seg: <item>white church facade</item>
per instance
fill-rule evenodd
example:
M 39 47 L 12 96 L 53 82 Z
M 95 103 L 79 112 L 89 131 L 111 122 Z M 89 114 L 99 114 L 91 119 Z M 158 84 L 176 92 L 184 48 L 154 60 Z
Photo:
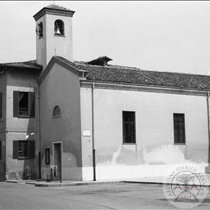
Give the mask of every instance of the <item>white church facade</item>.
M 210 147 L 209 106 L 210 78 L 208 75 L 185 74 L 168 72 L 148 71 L 133 67 L 114 65 L 108 64 L 112 59 L 106 56 L 100 57 L 89 62 L 79 61 L 74 61 L 73 56 L 72 22 L 74 11 L 55 5 L 50 5 L 42 9 L 34 15 L 36 26 L 36 60 L 27 62 L 7 63 L 0 63 L 0 179 L 48 179 L 51 167 L 56 165 L 57 173 L 53 180 L 95 180 L 122 179 L 155 176 L 163 176 L 172 165 L 183 163 L 195 163 L 199 165 L 203 173 L 210 173 L 209 156 Z

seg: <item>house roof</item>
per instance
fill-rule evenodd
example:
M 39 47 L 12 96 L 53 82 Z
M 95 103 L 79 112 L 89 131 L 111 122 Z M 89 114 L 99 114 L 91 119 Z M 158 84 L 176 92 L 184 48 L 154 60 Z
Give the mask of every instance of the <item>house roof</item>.
M 164 72 L 144 70 L 138 68 L 114 65 L 110 65 L 102 66 L 91 65 L 86 62 L 81 62 L 75 61 L 77 68 L 82 69 L 87 71 L 86 80 L 90 81 L 110 83 L 129 84 L 138 85 L 152 86 L 167 87 L 187 89 L 200 90 L 210 90 L 210 76 L 204 75 L 200 75 L 180 73 Z
M 53 4 L 50 5 L 45 7 L 44 7 L 33 16 L 36 21 L 44 15 L 46 14 L 59 15 L 72 17 L 74 15 L 75 11 L 73 11 L 62 6 L 57 5 Z
M 36 65 L 36 60 L 29 60 L 31 61 L 20 62 L 16 62 L 4 63 L 0 63 L 0 68 L 11 67 L 20 68 L 24 68 L 33 69 L 42 70 L 42 66 L 41 66 L 37 64 Z
M 86 77 L 86 81 L 95 82 L 112 83 L 132 85 L 137 85 L 165 87 L 177 88 L 195 90 L 210 90 L 210 76 L 206 75 L 201 75 L 181 73 L 167 72 L 152 71 L 148 70 L 143 70 L 139 68 L 116 65 L 112 65 L 108 64 L 104 66 L 94 65 L 89 64 L 89 62 L 80 61 L 76 61 L 72 62 L 60 56 L 53 56 L 58 60 L 62 62 L 67 66 L 72 67 L 80 72 L 85 72 Z M 0 63 L 0 68 L 5 67 L 25 68 L 41 70 L 42 68 L 40 65 L 36 64 L 35 59 L 30 61 L 22 62 L 4 63 Z

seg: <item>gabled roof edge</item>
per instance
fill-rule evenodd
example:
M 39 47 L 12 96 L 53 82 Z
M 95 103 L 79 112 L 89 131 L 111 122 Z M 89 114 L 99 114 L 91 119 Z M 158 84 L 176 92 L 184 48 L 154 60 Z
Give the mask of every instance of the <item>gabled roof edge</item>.
M 56 63 L 72 72 L 75 74 L 79 76 L 79 68 L 78 70 L 75 66 L 71 65 L 70 66 L 70 61 L 68 64 L 63 61 L 64 60 L 59 59 L 59 57 L 53 56 L 45 69 L 44 69 L 43 73 L 42 73 L 37 81 L 38 85 L 40 85 L 43 81 L 50 71 L 53 65 Z

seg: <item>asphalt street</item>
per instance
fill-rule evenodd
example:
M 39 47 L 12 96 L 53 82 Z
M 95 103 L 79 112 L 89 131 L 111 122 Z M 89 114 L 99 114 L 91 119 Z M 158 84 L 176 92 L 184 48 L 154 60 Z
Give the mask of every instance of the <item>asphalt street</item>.
M 36 187 L 33 185 L 27 184 L 5 183 L 0 181 L 0 209 L 178 209 L 170 203 L 164 195 L 162 185 L 156 184 L 145 184 L 123 183 L 101 184 L 58 187 Z M 210 191 L 205 200 L 193 209 L 210 209 Z

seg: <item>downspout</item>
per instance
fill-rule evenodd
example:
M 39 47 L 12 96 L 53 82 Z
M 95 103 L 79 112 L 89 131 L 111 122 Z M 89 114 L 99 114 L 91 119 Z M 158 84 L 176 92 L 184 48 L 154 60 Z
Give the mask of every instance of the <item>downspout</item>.
M 206 168 L 206 174 L 208 170 L 208 174 L 210 171 L 210 123 L 209 108 L 209 90 L 207 93 L 207 111 L 208 125 L 208 138 L 209 142 L 208 147 L 208 166 Z
M 96 168 L 95 153 L 95 149 L 94 134 L 94 91 L 95 85 L 93 81 L 92 86 L 92 146 L 93 152 L 92 150 L 93 164 L 93 181 L 96 181 Z
M 41 179 L 41 133 L 40 118 L 40 92 L 38 84 L 37 85 L 38 101 L 37 99 L 38 103 L 38 132 L 39 146 L 39 159 L 38 157 L 39 161 L 39 179 Z

